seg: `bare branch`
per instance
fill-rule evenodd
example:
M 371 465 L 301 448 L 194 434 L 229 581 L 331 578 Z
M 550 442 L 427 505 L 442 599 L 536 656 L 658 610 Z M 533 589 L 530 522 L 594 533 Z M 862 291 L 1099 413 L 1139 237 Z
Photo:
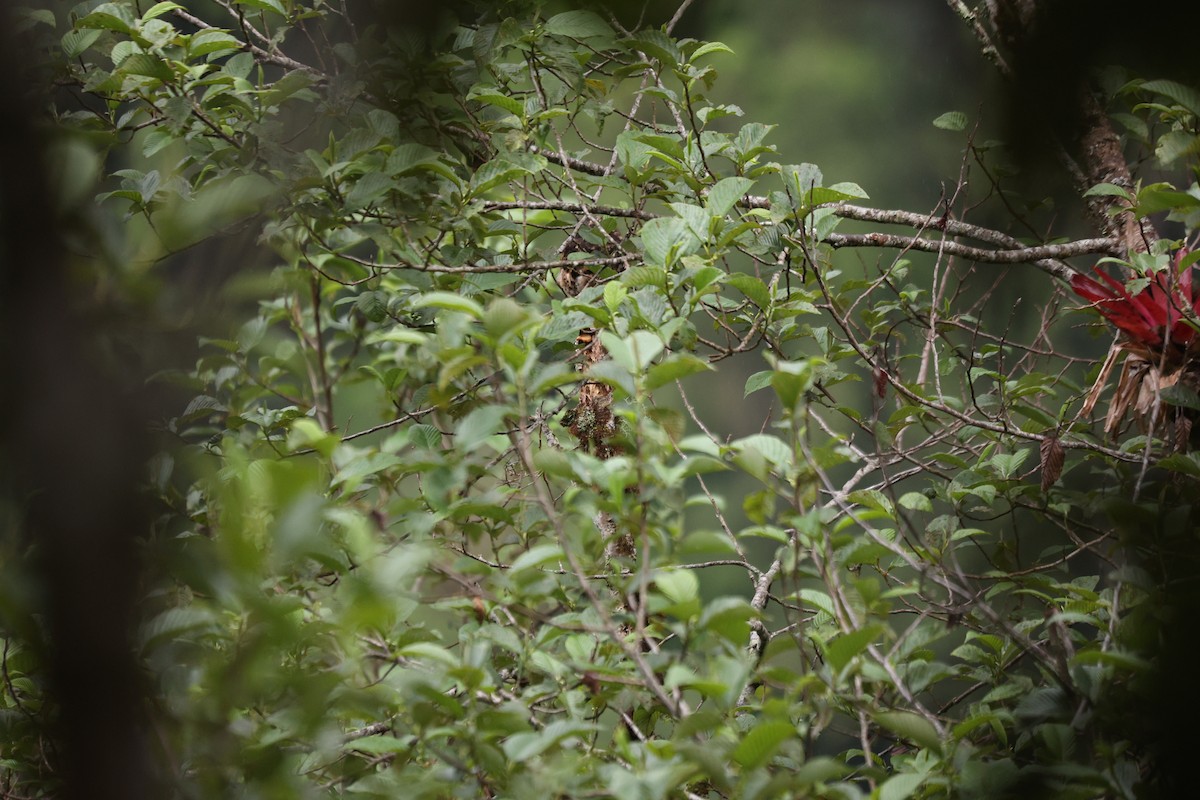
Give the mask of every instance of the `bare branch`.
M 606 177 L 609 173 L 609 169 L 601 165 L 561 154 L 551 150 L 541 148 L 535 145 L 530 145 L 528 149 L 532 153 L 541 155 L 551 162 L 580 172 L 598 177 Z
M 242 49 L 252 53 L 257 61 L 304 72 L 323 80 L 327 80 L 328 76 L 316 69 L 293 59 L 280 53 L 272 53 L 247 41 L 242 43 Z M 181 9 L 174 9 L 173 14 L 177 17 L 201 29 L 210 30 L 222 30 Z
M 684 0 L 666 25 L 665 31 L 670 34 L 682 18 L 686 11 L 692 4 L 695 0 Z
M 963 0 L 946 0 L 949 6 L 969 27 L 979 43 L 981 53 L 996 66 L 999 72 L 1006 77 L 1011 76 L 1011 69 L 992 41 L 991 37 L 980 21 L 977 12 L 968 7 Z
M 1031 263 L 1059 279 L 1069 281 L 1076 272 L 1069 267 L 1045 263 L 1047 259 L 1058 259 L 1089 254 L 1111 254 L 1117 252 L 1119 245 L 1117 240 L 1108 238 L 1088 239 L 1056 245 L 1047 245 L 1011 250 L 995 250 L 973 247 L 952 241 L 926 239 L 879 233 L 857 234 L 833 234 L 828 235 L 823 241 L 835 248 L 854 247 L 868 247 L 891 248 L 950 254 L 983 263 L 1008 264 Z
M 643 220 L 654 219 L 657 215 L 637 209 L 628 209 L 611 206 L 597 205 L 563 201 L 494 201 L 484 203 L 484 211 L 498 211 L 522 209 L 529 210 L 546 210 L 563 211 L 573 213 L 585 213 L 603 216 L 625 217 Z

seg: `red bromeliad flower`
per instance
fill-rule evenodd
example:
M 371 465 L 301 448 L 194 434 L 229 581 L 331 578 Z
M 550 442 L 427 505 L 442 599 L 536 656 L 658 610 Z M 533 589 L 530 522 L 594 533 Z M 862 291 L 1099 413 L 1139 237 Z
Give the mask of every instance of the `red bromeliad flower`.
M 1169 342 L 1184 349 L 1196 338 L 1197 331 L 1186 319 L 1200 317 L 1200 297 L 1193 297 L 1191 267 L 1180 270 L 1181 262 L 1187 251 L 1182 248 L 1176 255 L 1172 269 L 1157 273 L 1146 288 L 1134 295 L 1130 294 L 1123 284 L 1097 267 L 1095 271 L 1107 286 L 1081 273 L 1074 274 L 1070 285 L 1078 295 L 1090 301 L 1113 324 L 1136 341 L 1155 349 L 1161 348 L 1169 333 Z

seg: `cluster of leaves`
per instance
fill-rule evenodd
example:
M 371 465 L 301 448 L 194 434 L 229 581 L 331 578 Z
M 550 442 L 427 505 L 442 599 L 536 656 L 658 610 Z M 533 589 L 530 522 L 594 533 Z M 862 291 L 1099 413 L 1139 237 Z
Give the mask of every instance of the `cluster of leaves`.
M 1145 754 L 1126 740 L 1127 708 L 1106 698 L 1138 694 L 1157 575 L 1137 565 L 1116 533 L 1156 505 L 1118 500 L 1158 446 L 1144 435 L 1114 449 L 1079 415 L 1084 365 L 1054 351 L 1058 289 L 1045 277 L 1046 314 L 1026 345 L 984 323 L 999 282 L 983 268 L 897 258 L 852 271 L 834 249 L 887 242 L 838 231 L 845 218 L 872 219 L 856 184 L 825 185 L 818 167 L 775 163 L 768 127 L 706 97 L 727 47 L 621 25 L 596 11 L 544 12 L 539 3 L 498 4 L 442 29 L 399 30 L 322 1 L 115 2 L 31 13 L 31 32 L 56 38 L 58 81 L 76 99 L 56 105 L 59 125 L 107 159 L 99 212 L 123 220 L 131 251 L 159 258 L 233 228 L 253 227 L 273 255 L 267 291 L 233 333 L 211 331 L 194 366 L 165 377 L 189 389 L 191 399 L 169 423 L 149 481 L 164 510 L 145 547 L 157 574 L 138 644 L 161 708 L 160 761 L 182 795 L 267 794 L 433 797 L 884 797 L 984 795 L 1035 780 L 1066 796 L 1133 796 Z M 3 780 L 18 795 L 53 785 L 37 742 L 36 664 L 5 648 L 4 723 L 17 733 L 3 752 Z M 773 412 L 757 434 L 730 438 L 688 396 L 719 393 L 735 355 L 766 360 L 744 385 L 748 404 L 769 391 Z M 570 413 L 588 384 L 607 387 L 619 422 L 610 452 L 589 445 Z M 971 236 L 1012 251 L 1028 244 L 997 232 L 950 228 L 904 216 L 921 233 Z M 580 370 L 579 348 L 594 335 L 606 356 Z M 1200 465 L 1182 454 L 1167 465 L 1195 477 Z M 1173 196 L 1173 210 L 1196 203 L 1194 190 Z

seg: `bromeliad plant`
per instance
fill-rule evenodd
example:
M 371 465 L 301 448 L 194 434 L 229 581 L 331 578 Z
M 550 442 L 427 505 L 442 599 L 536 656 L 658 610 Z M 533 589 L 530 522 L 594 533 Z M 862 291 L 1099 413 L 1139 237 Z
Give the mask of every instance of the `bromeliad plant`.
M 1097 267 L 1095 271 L 1103 283 L 1080 273 L 1071 277 L 1071 288 L 1089 302 L 1125 336 L 1113 345 L 1083 406 L 1083 414 L 1090 414 L 1120 355 L 1124 353 L 1125 358 L 1105 420 L 1105 432 L 1114 433 L 1128 413 L 1132 413 L 1145 429 L 1155 429 L 1172 407 L 1164 398 L 1163 391 L 1179 385 L 1194 394 L 1200 386 L 1200 349 L 1197 345 L 1200 320 L 1200 297 L 1193 296 L 1193 265 L 1197 257 L 1181 247 L 1168 267 L 1125 284 Z M 1187 443 L 1190 431 L 1190 419 L 1181 408 L 1174 408 L 1178 443 Z

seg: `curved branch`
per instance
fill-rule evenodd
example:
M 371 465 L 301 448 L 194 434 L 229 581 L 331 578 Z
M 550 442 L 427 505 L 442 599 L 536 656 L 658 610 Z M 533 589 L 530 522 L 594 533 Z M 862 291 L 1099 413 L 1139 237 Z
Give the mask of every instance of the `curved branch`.
M 539 147 L 531 144 L 528 148 L 530 152 L 544 157 L 551 162 L 571 169 L 580 172 L 598 177 L 606 177 L 610 174 L 608 168 L 599 164 L 568 156 L 549 149 Z
M 901 210 L 879 209 L 844 203 L 834 207 L 834 214 L 841 218 L 889 224 L 898 224 L 920 229 L 932 228 L 956 236 L 963 236 L 1001 246 L 1007 249 L 1020 249 L 1029 246 L 1015 237 L 1004 233 L 951 218 L 911 212 Z
M 1116 252 L 1120 244 L 1118 240 L 1110 238 L 1087 239 L 1062 244 L 1038 246 L 1009 250 L 997 250 L 974 247 L 952 241 L 928 239 L 879 233 L 855 234 L 841 234 L 833 233 L 824 238 L 823 242 L 835 248 L 852 247 L 868 247 L 891 248 L 950 254 L 983 263 L 1008 264 L 1031 263 L 1060 280 L 1069 281 L 1077 272 L 1066 265 L 1052 263 L 1048 260 L 1090 254 L 1110 254 Z
M 329 76 L 319 70 L 295 60 L 280 53 L 272 53 L 247 41 L 242 43 L 242 49 L 254 55 L 256 61 L 267 63 L 293 70 L 301 71 L 323 80 L 328 80 Z M 225 30 L 212 25 L 182 9 L 174 9 L 172 13 L 178 18 L 203 30 Z

